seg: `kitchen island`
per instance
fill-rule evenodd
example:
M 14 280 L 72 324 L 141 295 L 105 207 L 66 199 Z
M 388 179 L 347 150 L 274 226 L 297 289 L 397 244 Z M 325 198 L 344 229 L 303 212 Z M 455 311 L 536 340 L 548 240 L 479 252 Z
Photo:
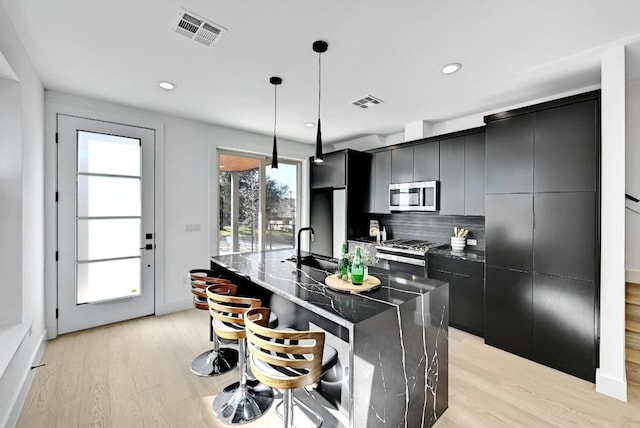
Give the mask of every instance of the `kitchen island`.
M 381 287 L 372 291 L 353 295 L 334 291 L 325 286 L 324 279 L 332 271 L 303 265 L 299 269 L 291 259 L 295 251 L 290 249 L 259 253 L 239 254 L 211 257 L 211 268 L 220 275 L 230 278 L 241 286 L 241 294 L 256 295 L 278 315 L 281 327 L 322 330 L 326 332 L 326 343 L 339 350 L 337 369 L 322 381 L 316 393 L 322 401 L 336 407 L 339 425 L 351 427 L 405 427 L 432 426 L 448 406 L 448 286 L 445 282 L 372 268 L 369 274 L 374 275 L 381 280 Z

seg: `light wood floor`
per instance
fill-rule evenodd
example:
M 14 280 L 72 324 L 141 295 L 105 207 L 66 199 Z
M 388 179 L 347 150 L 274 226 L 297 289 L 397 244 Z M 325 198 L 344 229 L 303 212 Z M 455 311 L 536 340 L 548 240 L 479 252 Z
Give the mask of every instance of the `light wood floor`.
M 194 356 L 207 348 L 207 313 L 193 309 L 160 317 L 150 317 L 63 336 L 49 342 L 42 360 L 47 365 L 38 369 L 17 425 L 22 428 L 51 427 L 218 427 L 225 426 L 216 420 L 210 405 L 217 391 L 237 379 L 237 369 L 216 378 L 200 378 L 191 374 L 189 367 Z M 497 427 L 501 426 L 544 427 L 640 427 L 640 384 L 629 384 L 629 403 L 624 403 L 596 393 L 592 384 L 485 345 L 482 339 L 450 328 L 449 371 L 449 408 L 436 424 L 436 428 L 453 427 Z M 272 407 L 265 416 L 245 427 L 262 427 L 283 426 Z

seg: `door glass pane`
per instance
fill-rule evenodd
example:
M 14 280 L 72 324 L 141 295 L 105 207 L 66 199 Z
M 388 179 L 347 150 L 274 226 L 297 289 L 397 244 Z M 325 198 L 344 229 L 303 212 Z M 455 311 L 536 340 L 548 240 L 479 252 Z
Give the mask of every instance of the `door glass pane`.
M 136 139 L 82 131 L 78 131 L 78 172 L 120 175 L 137 176 L 141 176 L 141 151 L 140 140 Z
M 139 140 L 83 131 L 77 131 L 77 167 L 76 177 L 77 187 L 76 248 L 77 304 L 128 297 L 140 294 L 141 282 L 140 258 L 142 201 L 141 194 L 141 148 Z M 116 260 L 124 257 L 131 257 L 124 260 Z
M 243 252 L 254 252 L 259 250 L 259 159 L 253 158 L 220 154 L 219 193 L 219 223 L 220 227 L 219 236 L 219 254 L 225 254 Z
M 78 175 L 77 180 L 78 191 L 77 208 L 79 217 L 130 216 L 141 216 L 141 182 L 140 178 L 105 176 L 96 176 Z
M 83 261 L 125 257 L 140 256 L 141 219 L 137 218 L 135 219 L 100 219 L 78 220 L 77 225 L 77 241 L 78 245 L 77 250 L 77 257 L 78 261 Z
M 281 161 L 278 169 L 272 169 L 269 165 L 266 169 L 266 216 L 267 220 L 266 227 L 266 249 L 272 249 L 291 248 L 295 247 L 295 243 L 294 239 L 296 228 L 295 220 L 296 214 L 297 165 L 285 163 Z
M 140 288 L 141 260 L 139 257 L 130 259 L 85 263 L 81 263 L 77 265 L 77 304 L 81 304 L 122 298 L 132 296 L 140 295 Z
M 220 254 L 251 252 L 259 251 L 260 235 L 260 193 L 260 162 L 266 162 L 257 158 L 227 153 L 219 153 L 219 175 L 218 179 L 219 193 L 219 236 L 218 249 Z M 273 169 L 269 166 L 263 169 L 265 171 L 266 211 L 263 215 L 265 222 L 265 235 L 263 239 L 266 249 L 291 248 L 295 247 L 296 215 L 297 164 L 280 161 L 278 169 Z

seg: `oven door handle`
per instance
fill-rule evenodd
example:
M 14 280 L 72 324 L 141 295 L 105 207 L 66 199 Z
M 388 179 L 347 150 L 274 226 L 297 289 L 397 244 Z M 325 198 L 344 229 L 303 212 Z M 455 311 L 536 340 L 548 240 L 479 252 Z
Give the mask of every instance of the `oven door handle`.
M 405 263 L 418 266 L 422 266 L 422 267 L 426 266 L 426 259 L 420 259 L 392 254 L 380 252 L 376 252 L 376 257 L 380 259 L 398 262 Z

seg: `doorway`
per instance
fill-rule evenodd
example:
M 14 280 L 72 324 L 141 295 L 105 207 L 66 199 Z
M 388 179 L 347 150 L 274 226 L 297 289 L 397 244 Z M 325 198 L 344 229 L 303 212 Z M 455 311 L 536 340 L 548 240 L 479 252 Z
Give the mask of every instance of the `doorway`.
M 147 315 L 154 314 L 154 282 L 155 246 L 154 213 L 155 130 L 65 115 L 57 115 L 58 189 L 57 193 L 58 229 L 58 334 L 66 333 Z

